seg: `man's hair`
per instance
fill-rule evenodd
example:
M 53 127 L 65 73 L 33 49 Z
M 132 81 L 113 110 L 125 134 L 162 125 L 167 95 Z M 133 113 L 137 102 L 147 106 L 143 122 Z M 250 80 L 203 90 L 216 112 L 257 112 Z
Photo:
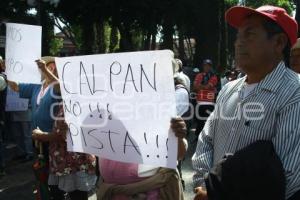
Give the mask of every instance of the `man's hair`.
M 177 63 L 179 67 L 179 70 L 177 71 L 181 72 L 182 70 L 183 64 L 181 60 L 179 59 L 175 59 L 175 60 Z
M 183 85 L 184 85 L 184 79 L 183 81 L 180 77 L 176 76 L 175 75 L 174 80 L 175 86 L 180 84 Z
M 267 35 L 269 39 L 276 35 L 280 33 L 284 33 L 287 37 L 288 40 L 286 45 L 283 51 L 284 61 L 287 67 L 289 67 L 289 62 L 291 46 L 289 39 L 287 35 L 283 29 L 275 22 L 271 20 L 265 20 L 263 24 L 263 26 L 267 32 Z

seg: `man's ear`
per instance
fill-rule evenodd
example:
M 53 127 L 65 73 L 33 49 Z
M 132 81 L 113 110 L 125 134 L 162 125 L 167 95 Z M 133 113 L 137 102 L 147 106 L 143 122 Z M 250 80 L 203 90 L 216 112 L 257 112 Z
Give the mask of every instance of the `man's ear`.
M 275 49 L 277 53 L 281 54 L 284 50 L 288 43 L 289 42 L 288 39 L 287 35 L 283 33 L 280 33 L 275 36 L 277 37 L 274 37 L 275 41 Z

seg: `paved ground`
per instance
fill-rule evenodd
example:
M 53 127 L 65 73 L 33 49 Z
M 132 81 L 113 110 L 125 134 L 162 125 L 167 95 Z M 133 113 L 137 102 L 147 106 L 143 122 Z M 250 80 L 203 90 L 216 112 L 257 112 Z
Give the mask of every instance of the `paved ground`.
M 185 195 L 184 195 L 186 200 L 193 200 L 194 196 L 192 179 L 193 175 L 193 171 L 192 167 L 191 158 L 194 153 L 196 146 L 196 142 L 194 142 L 196 138 L 194 135 L 193 131 L 192 133 L 189 134 L 188 138 L 189 144 L 189 148 L 185 159 L 183 162 L 183 166 L 182 171 L 183 175 L 183 179 L 185 182 Z
M 7 168 L 7 172 L 6 170 L 7 175 L 1 178 L 0 179 L 0 200 L 34 200 L 34 193 L 33 195 L 35 180 L 32 169 L 32 162 L 21 163 L 15 161 L 13 162 L 9 162 Z M 185 191 L 185 200 L 189 200 L 193 199 L 192 174 L 193 176 L 191 165 L 191 156 L 193 153 L 195 144 L 189 146 L 189 150 L 187 155 L 183 163 L 183 168 L 182 170 L 186 188 Z M 192 133 L 188 138 L 189 141 L 193 141 L 195 139 Z M 14 153 L 10 151 L 8 155 L 12 155 Z M 89 199 L 94 200 L 95 196 Z
M 34 199 L 33 196 L 34 181 L 34 177 L 31 166 L 33 164 L 30 162 L 24 163 L 20 163 L 12 162 L 7 164 L 9 165 L 9 166 L 6 171 L 7 175 L 1 178 L 0 181 L 0 199 L 3 200 L 30 200 Z

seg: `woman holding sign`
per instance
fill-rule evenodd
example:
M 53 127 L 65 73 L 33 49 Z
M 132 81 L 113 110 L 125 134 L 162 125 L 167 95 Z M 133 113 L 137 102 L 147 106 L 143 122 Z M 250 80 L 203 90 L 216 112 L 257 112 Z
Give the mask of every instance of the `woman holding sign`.
M 66 136 L 68 129 L 68 125 L 65 123 L 64 118 L 63 106 L 61 105 L 55 121 L 53 131 L 49 134 L 44 132 L 38 129 L 33 130 L 33 139 L 40 142 L 49 142 L 49 166 L 50 172 L 48 182 L 50 189 L 50 195 L 53 200 L 64 200 L 66 195 L 71 200 L 88 200 L 88 197 L 94 194 L 94 191 L 97 179 L 95 167 L 96 167 L 96 157 L 92 155 L 82 153 L 68 152 L 67 149 Z
M 101 158 L 99 160 L 99 170 L 104 182 L 99 185 L 98 196 L 98 200 L 128 200 L 132 199 L 149 200 L 167 199 L 178 200 L 183 200 L 183 191 L 180 176 L 176 170 L 161 167 L 157 167 L 141 164 L 127 163 Z M 171 126 L 178 140 L 178 160 L 183 159 L 187 149 L 187 143 L 185 138 L 186 134 L 186 128 L 185 124 L 177 121 L 182 118 L 176 118 L 171 120 Z M 189 110 L 189 104 L 188 91 L 182 88 L 184 80 L 177 76 L 175 78 L 175 86 L 179 88 L 176 92 L 177 115 L 182 115 Z
M 36 61 L 38 66 L 37 70 L 40 70 L 41 74 L 42 80 L 41 84 L 31 84 L 19 83 L 8 81 L 8 84 L 12 90 L 19 93 L 20 97 L 29 99 L 30 104 L 32 113 L 31 118 L 31 129 L 39 128 L 44 131 L 48 132 L 52 131 L 54 120 L 54 118 L 50 115 L 56 112 L 53 106 L 60 100 L 54 95 L 55 93 L 54 87 L 56 80 L 53 74 L 57 74 L 54 61 L 54 57 L 42 57 L 41 59 Z M 48 162 L 48 143 L 44 142 L 43 143 L 42 147 L 45 160 Z
M 52 130 L 54 121 L 51 115 L 55 113 L 55 103 L 59 102 L 59 97 L 55 95 L 58 92 L 55 92 L 59 86 L 56 82 L 55 78 L 54 78 L 53 74 L 57 76 L 57 73 L 54 61 L 54 57 L 42 57 L 41 60 L 37 60 L 38 70 L 42 71 L 41 72 L 42 80 L 42 84 L 29 84 L 19 83 L 8 81 L 10 88 L 16 92 L 19 92 L 20 98 L 25 98 L 29 99 L 31 107 L 32 113 L 32 128 L 39 128 L 44 131 L 49 132 Z M 44 144 L 44 149 L 47 158 L 47 152 L 48 146 Z
M 59 104 L 57 113 L 55 113 L 55 120 L 53 129 L 49 132 L 42 129 L 36 128 L 33 132 L 32 136 L 35 141 L 45 143 L 49 143 L 49 167 L 50 175 L 49 173 L 48 183 L 50 190 L 50 200 L 64 200 L 66 195 L 68 196 L 70 200 L 88 200 L 89 194 L 92 194 L 96 183 L 97 177 L 95 173 L 96 157 L 88 154 L 69 152 L 67 151 L 66 136 L 68 127 L 64 120 L 64 114 L 62 105 Z M 38 61 L 38 64 L 42 70 L 46 70 L 47 78 L 58 82 L 56 71 L 51 71 L 45 67 L 43 62 Z M 53 88 L 57 94 L 60 94 L 59 84 L 57 88 Z M 55 64 L 53 58 L 53 65 L 55 70 Z

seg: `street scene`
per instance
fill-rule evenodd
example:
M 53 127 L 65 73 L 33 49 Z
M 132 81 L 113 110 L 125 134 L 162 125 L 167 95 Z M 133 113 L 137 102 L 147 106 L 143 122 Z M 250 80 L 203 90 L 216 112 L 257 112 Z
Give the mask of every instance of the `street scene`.
M 0 0 L 0 200 L 255 200 L 300 200 L 300 0 L 159 0 L 132 0 L 128 1 L 110 0 Z

